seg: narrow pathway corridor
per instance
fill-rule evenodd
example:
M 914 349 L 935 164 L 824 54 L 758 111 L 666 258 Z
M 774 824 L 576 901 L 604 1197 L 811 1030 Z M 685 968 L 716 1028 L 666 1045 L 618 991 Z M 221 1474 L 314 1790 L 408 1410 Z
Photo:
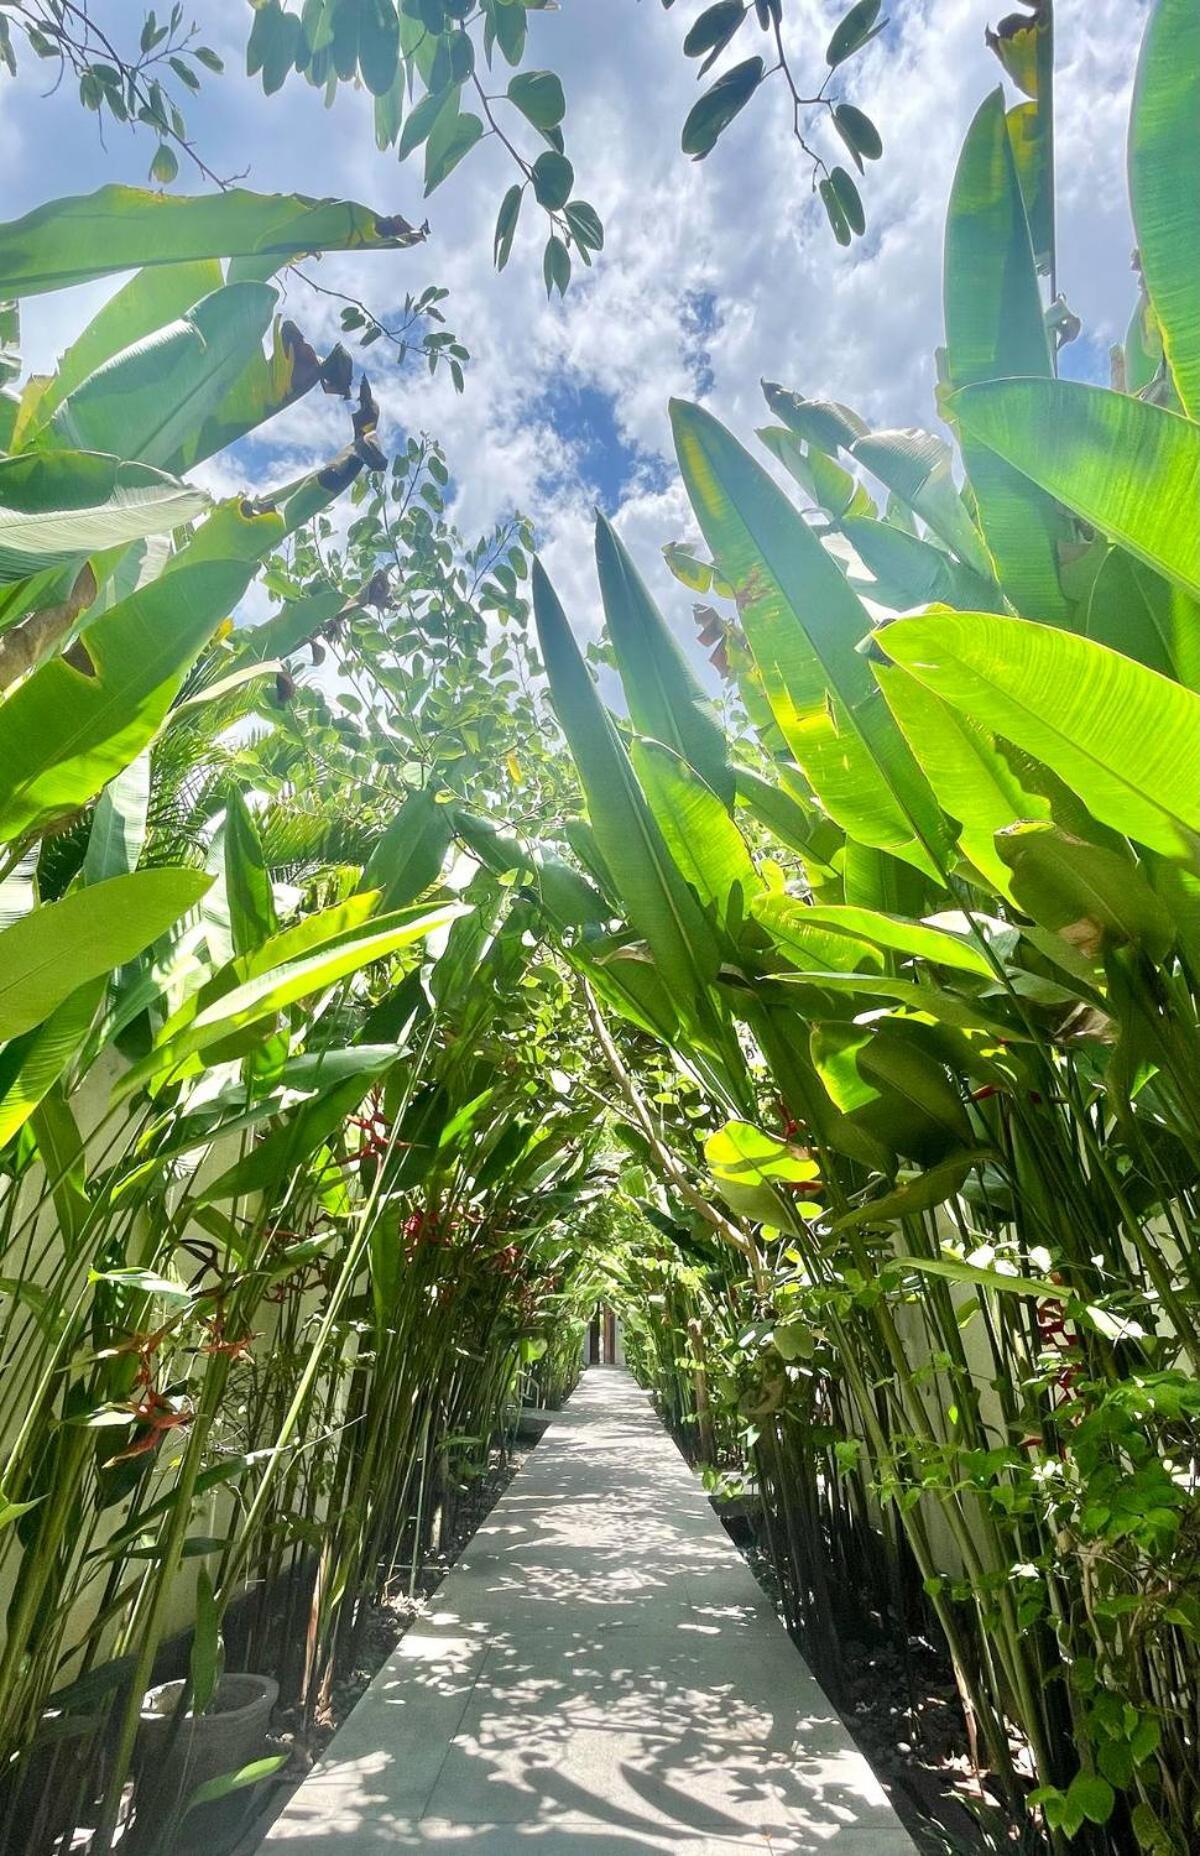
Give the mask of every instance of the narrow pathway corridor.
M 262 1856 L 365 1856 L 383 1851 L 442 1850 L 448 1856 L 616 1856 L 668 1850 L 678 1856 L 808 1856 L 914 1856 L 914 1846 L 641 1392 L 625 1372 L 591 1369 L 414 1627 L 410 1630 L 269 1833 Z

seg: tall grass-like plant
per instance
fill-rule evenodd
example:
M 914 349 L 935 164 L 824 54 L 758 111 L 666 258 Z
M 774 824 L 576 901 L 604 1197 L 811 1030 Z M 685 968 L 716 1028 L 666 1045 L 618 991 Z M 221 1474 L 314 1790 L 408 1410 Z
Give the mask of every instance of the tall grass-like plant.
M 339 345 L 322 359 L 277 308 L 276 272 L 299 254 L 411 246 L 418 234 L 351 203 L 245 193 L 177 200 L 110 188 L 0 228 L 7 356 L 17 352 L 17 300 L 141 264 L 47 375 L 0 400 L 0 839 L 5 879 L 0 947 L 0 1449 L 0 1572 L 7 1607 L 0 1653 L 0 1841 L 34 1856 L 90 1830 L 92 1848 L 170 1849 L 191 1801 L 138 1759 L 139 1714 L 170 1635 L 193 1618 L 190 1662 L 176 1721 L 215 1700 L 228 1631 L 245 1666 L 275 1669 L 309 1716 L 327 1712 L 333 1676 L 352 1662 L 370 1603 L 410 1586 L 456 1497 L 505 1431 L 519 1374 L 567 1303 L 551 1261 L 586 1174 L 595 1136 L 566 1093 L 535 1115 L 539 1066 L 552 1061 L 561 979 L 538 980 L 529 903 L 500 915 L 504 886 L 485 872 L 444 887 L 456 803 L 485 796 L 433 708 L 492 748 L 481 715 L 448 715 L 440 683 L 454 677 L 449 615 L 483 633 L 471 602 L 482 580 L 514 615 L 521 534 L 500 533 L 458 565 L 431 508 L 446 468 L 427 446 L 387 470 L 372 391 Z M 274 495 L 214 505 L 188 478 L 192 469 L 316 388 L 348 399 L 346 449 Z M 297 652 L 336 651 L 345 701 L 298 682 Z M 440 626 L 442 661 L 420 704 L 391 657 L 429 648 Z M 257 575 L 282 606 L 260 627 L 241 626 L 239 604 Z M 348 551 L 324 548 L 337 498 L 357 501 Z
M 587 797 L 594 874 L 620 927 L 563 943 L 588 987 L 635 1145 L 660 1181 L 652 1204 L 685 1244 L 725 1242 L 726 1261 L 703 1260 L 704 1283 L 738 1276 L 736 1335 L 701 1286 L 690 1295 L 706 1386 L 744 1426 L 799 1625 L 820 1652 L 821 1564 L 860 1565 L 878 1528 L 892 1545 L 875 1588 L 902 1611 L 909 1566 L 949 1645 L 974 1748 L 1012 1808 L 1041 1823 L 1051 1845 L 1182 1853 L 1200 1836 L 1196 1772 L 1197 1282 L 1200 703 L 1194 661 L 1198 487 L 1196 163 L 1200 28 L 1189 0 L 1160 0 L 1146 27 L 1129 134 L 1142 293 L 1108 388 L 1058 378 L 1058 350 L 1072 331 L 1055 275 L 1048 8 L 996 46 L 1023 99 L 988 98 L 969 130 L 949 202 L 940 407 L 959 449 L 934 432 L 873 432 L 847 407 L 767 386 L 774 423 L 759 434 L 794 493 L 699 406 L 672 408 L 680 468 L 711 562 L 682 549 L 680 570 L 718 599 L 700 618 L 719 673 L 736 686 L 755 735 L 727 742 L 620 542 L 601 522 L 596 555 L 611 644 L 629 707 L 628 731 L 606 715 L 547 578 L 535 566 L 535 606 L 551 691 Z M 615 1017 L 670 1046 L 688 1087 L 648 1099 L 610 1028 Z M 652 1368 L 680 1400 L 677 1365 Z M 702 1211 L 705 1178 L 723 1219 Z

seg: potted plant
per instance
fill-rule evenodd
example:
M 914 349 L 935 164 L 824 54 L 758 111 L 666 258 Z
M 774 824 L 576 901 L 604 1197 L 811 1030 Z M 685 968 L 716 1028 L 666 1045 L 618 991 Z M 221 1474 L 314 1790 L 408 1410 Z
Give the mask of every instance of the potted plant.
M 279 1762 L 263 1759 L 267 1730 L 279 1694 L 277 1682 L 269 1676 L 241 1672 L 219 1674 L 203 1707 L 194 1708 L 183 1692 L 192 1685 L 181 1678 L 160 1684 L 147 1692 L 142 1708 L 136 1760 L 136 1844 L 139 1851 L 150 1851 L 166 1830 L 187 1814 L 187 1820 L 170 1846 L 176 1851 L 202 1847 L 209 1853 L 237 1839 L 245 1814 L 245 1800 L 240 1799 L 231 1813 L 226 1796 L 267 1775 Z

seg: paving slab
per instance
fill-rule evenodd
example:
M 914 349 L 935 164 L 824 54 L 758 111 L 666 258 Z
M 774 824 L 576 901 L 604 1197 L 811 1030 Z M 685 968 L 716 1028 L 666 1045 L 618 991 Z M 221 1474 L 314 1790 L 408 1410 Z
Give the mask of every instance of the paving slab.
M 382 1856 L 382 1852 L 425 1851 L 461 1856 L 803 1856 L 915 1856 L 915 1849 L 870 1768 L 776 1617 L 641 1390 L 618 1368 L 590 1370 L 413 1628 L 408 1632 L 266 1836 L 262 1856 Z

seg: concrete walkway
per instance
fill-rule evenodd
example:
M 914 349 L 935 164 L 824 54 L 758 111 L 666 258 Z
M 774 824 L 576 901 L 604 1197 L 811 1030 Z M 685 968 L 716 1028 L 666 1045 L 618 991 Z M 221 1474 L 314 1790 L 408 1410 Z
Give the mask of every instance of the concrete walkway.
M 640 1390 L 617 1369 L 593 1369 L 360 1702 L 267 1836 L 262 1856 L 369 1856 L 417 1850 L 452 1856 L 622 1856 L 662 1851 L 679 1856 L 805 1856 L 915 1856 L 913 1844 Z

